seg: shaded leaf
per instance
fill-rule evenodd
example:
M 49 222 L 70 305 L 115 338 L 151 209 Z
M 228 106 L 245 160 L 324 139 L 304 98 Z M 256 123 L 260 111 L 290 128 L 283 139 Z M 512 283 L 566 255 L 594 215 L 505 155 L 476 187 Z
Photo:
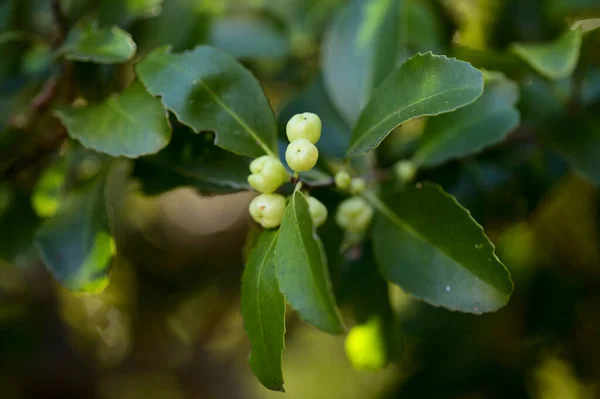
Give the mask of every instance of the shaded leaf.
M 43 260 L 47 267 L 57 280 L 70 290 L 77 292 L 97 292 L 103 290 L 108 283 L 108 276 L 114 249 L 114 243 L 110 232 L 105 200 L 106 173 L 102 173 L 83 189 L 71 192 L 63 200 L 57 213 L 43 224 L 36 234 L 36 242 Z
M 4 182 L 0 182 L 0 227 L 0 259 L 12 262 L 22 253 L 31 248 L 33 241 L 35 232 L 40 221 L 31 206 L 31 200 L 28 194 Z
M 410 188 L 392 197 L 384 205 L 376 199 L 370 198 L 380 212 L 377 217 L 374 229 L 374 248 L 380 271 L 385 278 L 401 287 L 404 291 L 433 305 L 464 312 L 478 314 L 498 310 L 508 302 L 513 286 L 508 271 L 495 255 L 493 245 L 485 235 L 482 228 L 454 198 L 445 193 L 437 185 L 425 184 L 416 188 Z
M 430 116 L 453 111 L 474 102 L 483 92 L 483 78 L 481 73 L 466 62 L 426 53 L 417 55 L 406 62 L 389 76 L 374 92 L 371 100 L 362 113 L 357 125 L 354 129 L 350 147 L 347 152 L 347 156 L 355 156 L 363 154 L 377 147 L 386 136 L 397 126 L 411 119 L 421 116 Z
M 216 144 L 225 149 L 243 155 L 257 157 L 265 153 L 275 155 L 277 148 L 277 136 L 275 120 L 268 102 L 258 82 L 249 71 L 228 55 L 212 47 L 200 46 L 191 51 L 179 54 L 171 54 L 170 49 L 165 47 L 154 50 L 145 60 L 137 65 L 138 76 L 152 95 L 161 96 L 164 105 L 176 115 L 179 121 L 193 128 L 195 132 L 206 131 L 213 131 L 217 134 Z
M 322 49 L 323 75 L 325 86 L 334 104 L 344 118 L 350 125 L 354 125 L 358 119 L 361 110 L 369 100 L 373 88 L 380 84 L 395 66 L 398 43 L 398 21 L 397 2 L 390 0 L 377 0 L 369 2 L 354 1 L 341 11 L 334 19 L 325 37 Z
M 285 297 L 280 293 L 276 275 L 276 265 L 274 257 L 278 234 L 278 230 L 266 230 L 262 234 L 254 248 L 246 265 L 242 279 L 241 312 L 244 319 L 244 326 L 251 344 L 251 351 L 249 363 L 254 373 L 265 387 L 274 390 L 283 391 L 282 356 L 284 346 L 285 324 Z
M 582 30 L 578 27 L 577 29 L 569 30 L 553 42 L 547 43 L 514 43 L 511 50 L 520 57 L 539 73 L 551 79 L 558 79 L 567 77 L 571 75 L 576 67 L 579 56 L 582 39 Z
M 452 159 L 462 157 L 479 151 L 485 147 L 502 141 L 519 123 L 519 113 L 515 106 L 519 97 L 519 88 L 515 83 L 502 77 L 490 79 L 486 84 L 483 95 L 474 103 L 451 113 L 431 118 L 427 121 L 425 130 L 413 159 L 418 164 L 424 166 L 435 166 Z
M 100 63 L 106 64 L 115 63 L 121 63 L 130 59 L 135 55 L 136 49 L 136 44 L 128 33 L 116 27 L 106 28 L 98 28 L 92 25 L 78 26 L 71 30 L 65 42 L 58 50 L 58 54 L 63 55 L 70 60 Z
M 160 101 L 148 93 L 140 83 L 134 82 L 131 86 L 118 95 L 112 96 L 102 103 L 78 108 L 63 108 L 56 111 L 56 115 L 67 129 L 70 137 L 79 141 L 84 147 L 113 156 L 123 156 L 133 158 L 143 155 L 158 152 L 168 144 L 171 136 L 171 129 L 167 118 L 167 114 Z
M 284 215 L 281 226 L 275 254 L 277 267 L 277 277 L 281 291 L 290 305 L 296 310 L 305 321 L 324 331 L 331 333 L 344 333 L 344 325 L 333 295 L 330 278 L 321 242 L 315 234 L 304 194 L 296 191 L 292 196 Z
M 136 19 L 147 18 L 153 17 L 159 15 L 162 10 L 161 6 L 164 0 L 131 0 L 127 1 L 119 0 L 101 0 L 98 17 L 101 25 L 103 26 L 112 25 L 119 25 L 126 24 Z

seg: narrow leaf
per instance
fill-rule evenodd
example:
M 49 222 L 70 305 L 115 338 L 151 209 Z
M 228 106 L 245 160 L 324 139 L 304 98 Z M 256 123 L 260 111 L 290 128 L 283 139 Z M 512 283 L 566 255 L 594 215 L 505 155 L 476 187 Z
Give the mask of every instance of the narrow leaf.
M 129 33 L 116 27 L 106 28 L 100 29 L 92 25 L 78 26 L 71 30 L 65 42 L 58 51 L 58 54 L 63 55 L 69 60 L 82 61 L 86 61 L 105 64 L 125 62 L 133 57 L 136 51 L 136 45 Z
M 179 54 L 171 54 L 169 47 L 158 48 L 151 53 L 137 67 L 138 77 L 153 95 L 162 97 L 163 104 L 176 115 L 179 121 L 193 128 L 195 132 L 213 131 L 217 134 L 216 144 L 224 149 L 243 155 L 255 157 L 265 154 L 276 155 L 277 130 L 273 113 L 258 81 L 240 64 L 225 53 L 208 46 L 200 46 L 191 51 Z
M 274 254 L 279 232 L 275 230 L 268 230 L 263 232 L 252 252 L 247 263 L 242 279 L 241 312 L 244 319 L 244 325 L 251 344 L 251 351 L 249 363 L 254 373 L 264 386 L 272 390 L 283 391 L 282 356 L 284 346 L 285 324 L 285 299 L 279 290 L 276 274 Z
M 494 253 L 494 246 L 485 235 L 482 228 L 456 200 L 433 184 L 425 184 L 404 191 L 394 196 L 383 204 L 374 198 L 370 198 L 379 210 L 374 229 L 374 250 L 380 271 L 385 278 L 401 287 L 404 291 L 433 305 L 463 312 L 479 314 L 498 310 L 508 302 L 513 286 L 508 271 Z
M 345 328 L 333 295 L 329 273 L 321 242 L 315 234 L 305 198 L 303 194 L 297 191 L 292 196 L 281 223 L 280 232 L 275 254 L 277 267 L 277 276 L 281 291 L 285 296 L 287 301 L 300 315 L 307 322 L 324 331 L 332 333 L 343 333 Z
M 349 156 L 361 155 L 377 147 L 381 142 L 394 128 L 411 119 L 422 116 L 430 116 L 453 111 L 474 102 L 483 93 L 483 77 L 481 73 L 466 62 L 426 53 L 416 55 L 391 74 L 374 92 L 371 100 L 365 108 L 355 128 L 347 154 Z
M 43 224 L 36 234 L 36 242 L 44 262 L 54 277 L 70 290 L 77 292 L 98 292 L 105 288 L 108 283 L 108 276 L 114 249 L 113 239 L 110 233 L 109 224 L 105 202 L 105 184 L 106 174 L 101 174 L 85 189 L 71 193 L 63 200 L 57 213 Z
M 579 57 L 582 38 L 582 32 L 581 28 L 576 28 L 565 33 L 554 42 L 546 43 L 517 43 L 512 45 L 512 51 L 520 57 L 539 73 L 551 79 L 559 79 L 568 77 L 572 74 L 577 64 Z
M 109 98 L 104 103 L 78 108 L 63 108 L 56 111 L 56 115 L 67 129 L 70 137 L 79 141 L 84 147 L 113 156 L 123 156 L 131 158 L 158 152 L 168 144 L 171 136 L 171 129 L 167 118 L 167 114 L 160 101 L 148 93 L 140 83 L 136 82 L 120 94 Z
M 451 113 L 430 118 L 427 122 L 425 131 L 420 141 L 418 149 L 414 156 L 414 162 L 423 166 L 435 166 L 452 159 L 462 157 L 479 151 L 483 148 L 502 141 L 519 123 L 519 111 L 514 107 L 519 97 L 519 87 L 513 82 L 503 77 L 491 78 L 486 84 L 483 95 L 474 103 L 470 105 Z

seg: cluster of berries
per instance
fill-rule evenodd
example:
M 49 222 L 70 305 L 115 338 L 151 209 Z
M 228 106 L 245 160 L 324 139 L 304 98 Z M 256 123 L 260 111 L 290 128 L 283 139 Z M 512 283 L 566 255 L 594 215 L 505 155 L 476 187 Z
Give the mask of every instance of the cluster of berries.
M 251 162 L 248 182 L 256 190 L 262 193 L 250 203 L 249 210 L 251 217 L 264 228 L 270 229 L 279 226 L 283 217 L 286 206 L 286 198 L 275 192 L 281 185 L 290 180 L 289 174 L 279 159 L 271 155 L 264 155 Z M 319 155 L 319 151 L 315 145 L 321 137 L 322 125 L 320 118 L 316 115 L 311 113 L 302 113 L 292 117 L 286 125 L 286 134 L 290 143 L 287 147 L 285 154 L 286 162 L 294 172 L 304 172 L 309 171 L 316 165 Z M 373 216 L 373 208 L 360 196 L 366 189 L 366 181 L 360 177 L 352 179 L 346 171 L 339 171 L 334 179 L 336 185 L 339 189 L 350 192 L 353 196 L 345 200 L 340 204 L 336 216 L 336 221 L 341 228 L 352 234 L 361 234 L 368 228 Z M 307 196 L 309 210 L 314 226 L 319 227 L 326 221 L 328 214 L 327 208 L 320 201 L 313 197 Z

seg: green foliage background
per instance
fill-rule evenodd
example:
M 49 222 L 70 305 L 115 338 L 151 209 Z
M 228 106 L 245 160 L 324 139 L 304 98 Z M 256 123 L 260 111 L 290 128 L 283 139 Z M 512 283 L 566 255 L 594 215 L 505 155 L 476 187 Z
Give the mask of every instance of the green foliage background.
M 0 396 L 8 398 L 196 398 L 261 398 L 282 394 L 264 389 L 283 390 L 292 398 L 594 398 L 600 396 L 600 368 L 597 338 L 600 333 L 600 197 L 600 4 L 592 0 L 224 0 L 0 0 Z M 281 189 L 292 196 L 281 229 L 262 233 L 248 218 L 248 163 L 258 155 L 284 153 L 285 124 L 293 114 L 308 111 L 319 114 L 323 122 L 319 166 L 302 177 L 306 187 L 329 208 L 329 220 L 314 233 L 304 194 L 289 185 Z M 371 190 L 366 197 L 378 212 L 362 244 L 348 244 L 334 221 L 335 209 L 345 195 L 331 187 L 331 177 L 345 161 L 354 174 L 369 177 Z M 344 346 L 345 333 L 359 325 L 379 328 L 368 339 Z M 418 168 L 414 183 L 402 181 L 393 173 L 399 160 L 410 160 Z M 355 370 L 350 364 L 374 358 L 388 363 L 379 370 Z

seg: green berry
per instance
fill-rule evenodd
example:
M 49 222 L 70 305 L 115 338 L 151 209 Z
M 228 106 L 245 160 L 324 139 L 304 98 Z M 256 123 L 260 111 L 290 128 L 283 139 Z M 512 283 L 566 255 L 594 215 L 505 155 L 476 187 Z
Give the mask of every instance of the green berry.
M 351 179 L 349 174 L 345 171 L 340 171 L 335 175 L 334 180 L 337 188 L 341 189 L 342 190 L 348 190 L 350 187 L 351 183 Z
M 382 368 L 388 363 L 388 357 L 385 336 L 382 323 L 379 318 L 371 318 L 366 324 L 358 325 L 352 328 L 347 335 L 345 343 L 345 348 L 347 356 L 354 368 L 359 369 L 374 370 Z
M 321 226 L 326 220 L 328 215 L 328 211 L 325 205 L 315 198 L 313 197 L 307 197 L 307 201 L 311 218 L 315 227 Z
M 416 167 L 414 163 L 410 161 L 404 160 L 405 161 L 400 161 L 394 166 L 395 173 L 398 179 L 404 183 L 409 182 L 413 180 L 416 174 Z
M 288 145 L 285 155 L 286 160 L 291 169 L 297 172 L 303 172 L 311 170 L 315 165 L 319 156 L 319 152 L 315 145 L 308 140 L 300 138 L 295 140 Z
M 364 231 L 368 228 L 373 216 L 373 208 L 361 197 L 356 196 L 347 199 L 342 202 L 338 208 L 336 215 L 336 221 L 341 228 L 347 231 L 355 233 L 359 233 Z
M 366 180 L 362 178 L 353 178 L 351 182 L 350 192 L 353 194 L 358 195 L 364 193 L 366 189 Z
M 249 206 L 249 211 L 252 218 L 264 228 L 267 229 L 274 228 L 280 225 L 286 208 L 286 200 L 282 195 L 276 194 L 261 194 L 252 200 Z
M 307 113 L 297 114 L 288 121 L 286 128 L 286 133 L 289 141 L 292 142 L 299 139 L 305 139 L 309 141 L 313 144 L 316 144 L 321 137 L 322 125 L 320 118 L 316 114 L 305 112 Z
M 249 184 L 258 191 L 264 193 L 271 193 L 275 191 L 284 183 L 288 180 L 288 175 L 285 168 L 278 158 L 269 155 L 265 155 L 253 160 L 250 164 L 250 170 L 252 174 L 247 179 Z

